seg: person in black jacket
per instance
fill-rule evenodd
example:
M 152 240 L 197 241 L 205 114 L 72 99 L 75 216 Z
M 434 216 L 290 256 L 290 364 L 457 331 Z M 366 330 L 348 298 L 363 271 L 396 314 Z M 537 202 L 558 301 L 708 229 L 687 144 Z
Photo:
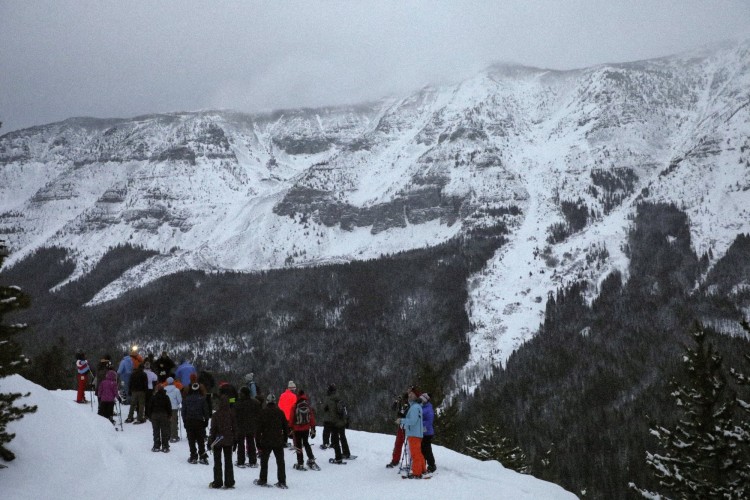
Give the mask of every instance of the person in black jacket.
M 205 447 L 206 432 L 205 431 L 206 425 L 210 417 L 208 406 L 206 399 L 202 392 L 202 388 L 199 383 L 195 382 L 188 387 L 188 389 L 182 404 L 182 417 L 188 440 L 190 455 L 188 462 L 194 464 L 200 460 L 203 465 L 208 463 Z
M 266 407 L 260 413 L 258 424 L 257 437 L 261 455 L 261 465 L 260 476 L 256 484 L 264 485 L 267 483 L 268 463 L 271 452 L 273 451 L 277 465 L 277 477 L 278 481 L 276 485 L 282 488 L 286 488 L 286 481 L 284 457 L 286 438 L 290 432 L 287 420 L 282 410 L 277 407 L 274 394 L 269 394 L 266 399 Z
M 176 363 L 168 356 L 166 351 L 163 351 L 160 357 L 155 361 L 154 368 L 155 373 L 159 374 L 164 371 L 165 375 L 165 378 L 175 375 L 174 374 Z
M 239 397 L 234 407 L 238 422 L 239 434 L 237 446 L 237 463 L 238 467 L 245 467 L 245 453 L 247 452 L 248 465 L 253 468 L 257 467 L 257 459 L 255 437 L 261 405 L 255 398 L 251 397 L 251 393 L 249 387 L 243 386 L 240 390 Z
M 219 401 L 218 410 L 212 415 L 209 438 L 214 456 L 213 481 L 208 485 L 212 488 L 221 488 L 222 486 L 226 489 L 233 488 L 235 483 L 233 471 L 232 458 L 233 447 L 236 447 L 238 429 L 235 414 L 229 406 L 229 400 L 227 396 L 221 395 Z M 222 482 L 222 455 L 224 460 L 224 476 Z
M 152 424 L 154 445 L 151 451 L 156 452 L 160 451 L 169 452 L 169 442 L 171 430 L 170 421 L 172 417 L 172 406 L 170 400 L 165 391 L 163 386 L 159 386 L 158 390 L 151 399 L 149 412 Z
M 130 423 L 134 421 L 133 416 L 137 409 L 137 419 L 136 424 L 144 423 L 146 420 L 145 413 L 146 391 L 148 391 L 148 377 L 145 372 L 142 363 L 133 372 L 129 382 L 128 393 L 130 397 L 130 408 L 128 416 L 125 422 Z

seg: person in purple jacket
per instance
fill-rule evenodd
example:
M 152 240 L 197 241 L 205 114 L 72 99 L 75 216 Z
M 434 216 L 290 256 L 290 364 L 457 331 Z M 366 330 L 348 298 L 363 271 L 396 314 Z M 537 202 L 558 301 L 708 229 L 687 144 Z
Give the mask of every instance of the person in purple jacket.
M 105 378 L 106 379 L 99 383 L 97 390 L 97 394 L 100 404 L 98 414 L 106 418 L 114 425 L 115 423 L 113 417 L 115 400 L 119 398 L 117 383 L 117 375 L 115 371 L 110 369 L 106 374 Z
M 427 464 L 427 472 L 431 473 L 435 472 L 436 468 L 434 455 L 433 455 L 431 443 L 434 436 L 434 430 L 433 426 L 434 418 L 434 410 L 428 393 L 421 393 L 420 400 L 422 404 L 423 436 L 421 444 L 421 450 Z

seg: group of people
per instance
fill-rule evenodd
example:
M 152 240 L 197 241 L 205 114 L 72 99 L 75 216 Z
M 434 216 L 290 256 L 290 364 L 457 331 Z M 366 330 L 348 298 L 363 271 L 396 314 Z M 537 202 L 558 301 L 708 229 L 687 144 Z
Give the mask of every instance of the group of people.
M 392 407 L 397 413 L 396 421 L 398 428 L 391 461 L 385 467 L 390 468 L 399 466 L 402 455 L 402 451 L 406 442 L 411 460 L 411 466 L 407 477 L 414 479 L 421 479 L 426 474 L 436 472 L 435 460 L 432 450 L 432 440 L 434 436 L 434 410 L 428 393 L 419 391 L 416 387 L 412 386 L 403 396 L 399 396 L 394 402 Z
M 289 445 L 296 449 L 296 469 L 305 470 L 304 454 L 308 468 L 320 470 L 309 442 L 316 434 L 316 413 L 308 396 L 291 381 L 277 400 L 273 393 L 261 394 L 251 372 L 244 377 L 245 383 L 238 389 L 228 381 L 217 384 L 209 370 L 199 372 L 187 359 L 176 364 L 164 351 L 157 360 L 149 355 L 145 360 L 135 348 L 125 354 L 115 371 L 110 354 L 103 356 L 94 374 L 89 366 L 84 352 L 76 353 L 76 364 L 78 389 L 77 402 L 86 404 L 85 391 L 88 385 L 96 391 L 99 406 L 98 413 L 114 424 L 114 409 L 116 402 L 130 406 L 125 423 L 140 424 L 151 421 L 153 433 L 153 452 L 170 452 L 170 444 L 181 440 L 180 417 L 185 430 L 190 452 L 187 462 L 208 464 L 208 452 L 212 452 L 214 461 L 212 488 L 234 488 L 233 453 L 237 454 L 236 467 L 257 467 L 260 457 L 260 473 L 255 485 L 267 486 L 269 457 L 273 452 L 277 467 L 277 487 L 286 488 L 284 451 Z M 349 424 L 347 409 L 336 393 L 336 386 L 330 383 L 322 410 L 324 444 L 321 448 L 333 447 L 336 455 L 329 462 L 339 464 L 354 457 L 350 453 L 345 431 Z

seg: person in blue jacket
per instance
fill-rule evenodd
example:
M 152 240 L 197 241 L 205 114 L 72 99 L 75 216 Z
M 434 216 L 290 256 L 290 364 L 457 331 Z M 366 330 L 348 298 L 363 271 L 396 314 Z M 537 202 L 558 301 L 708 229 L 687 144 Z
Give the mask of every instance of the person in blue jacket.
M 423 437 L 421 444 L 421 452 L 425 459 L 427 466 L 427 472 L 433 473 L 436 469 L 435 460 L 432 450 L 431 442 L 434 436 L 434 430 L 433 426 L 434 418 L 434 411 L 429 394 L 423 393 L 420 397 L 420 401 L 422 405 Z
M 405 417 L 397 419 L 395 422 L 403 427 L 409 445 L 409 449 L 412 459 L 412 467 L 411 472 L 408 477 L 414 479 L 421 479 L 426 470 L 426 463 L 421 451 L 421 443 L 423 435 L 422 407 L 418 398 L 413 390 L 408 393 L 409 409 Z
M 189 387 L 192 382 L 190 379 L 190 375 L 194 373 L 197 375 L 197 370 L 190 362 L 185 359 L 183 359 L 180 364 L 177 368 L 175 372 L 175 378 L 179 380 L 183 387 Z
M 129 386 L 131 376 L 133 369 L 133 362 L 128 352 L 125 352 L 123 358 L 119 364 L 117 372 L 121 386 L 124 390 L 123 404 L 130 405 Z

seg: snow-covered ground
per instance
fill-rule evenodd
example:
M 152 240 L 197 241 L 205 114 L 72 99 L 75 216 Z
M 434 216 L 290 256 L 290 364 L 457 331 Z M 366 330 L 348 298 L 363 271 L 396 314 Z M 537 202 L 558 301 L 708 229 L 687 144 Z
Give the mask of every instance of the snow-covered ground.
M 38 406 L 37 412 L 9 425 L 9 431 L 17 434 L 10 447 L 18 457 L 0 472 L 0 496 L 6 500 L 34 500 L 78 498 L 143 499 L 177 498 L 181 499 L 224 498 L 346 498 L 371 499 L 394 498 L 477 499 L 571 499 L 576 497 L 559 486 L 505 469 L 498 462 L 482 462 L 439 446 L 434 447 L 438 471 L 430 480 L 402 480 L 398 473 L 383 466 L 390 460 L 394 436 L 355 431 L 346 433 L 351 449 L 359 457 L 345 466 L 327 464 L 333 451 L 319 449 L 320 437 L 312 442 L 322 471 L 293 471 L 294 454 L 286 454 L 287 490 L 259 488 L 251 483 L 259 475 L 259 469 L 235 469 L 236 488 L 218 493 L 207 486 L 212 479 L 212 466 L 187 464 L 188 446 L 185 440 L 172 444 L 170 453 L 152 453 L 151 424 L 140 425 L 124 424 L 124 432 L 117 432 L 88 405 L 76 404 L 74 391 L 49 391 L 16 375 L 0 380 L 0 392 L 31 392 L 31 396 L 20 401 Z M 269 481 L 275 482 L 275 464 L 272 458 L 269 467 Z

